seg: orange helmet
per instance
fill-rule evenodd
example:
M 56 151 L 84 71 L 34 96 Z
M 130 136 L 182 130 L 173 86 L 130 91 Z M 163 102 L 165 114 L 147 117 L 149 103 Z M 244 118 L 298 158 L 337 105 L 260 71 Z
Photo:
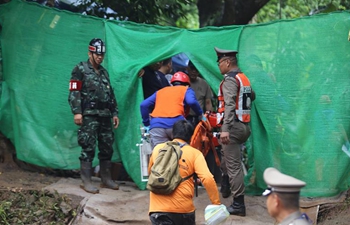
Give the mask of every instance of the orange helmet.
M 173 85 L 190 85 L 190 80 L 187 74 L 183 72 L 176 72 L 172 77 L 171 81 L 169 82 Z

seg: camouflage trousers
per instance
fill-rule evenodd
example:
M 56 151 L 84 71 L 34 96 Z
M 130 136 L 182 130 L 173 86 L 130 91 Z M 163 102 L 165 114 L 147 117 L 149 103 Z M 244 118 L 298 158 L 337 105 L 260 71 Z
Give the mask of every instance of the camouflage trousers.
M 98 151 L 99 149 L 98 157 L 100 161 L 111 160 L 113 153 L 114 131 L 113 133 L 112 121 L 110 117 L 88 116 L 83 116 L 83 122 L 81 127 L 78 131 L 78 143 L 82 148 L 81 156 L 78 158 L 82 161 L 90 162 L 94 159 L 95 155 L 96 143 L 98 143 Z

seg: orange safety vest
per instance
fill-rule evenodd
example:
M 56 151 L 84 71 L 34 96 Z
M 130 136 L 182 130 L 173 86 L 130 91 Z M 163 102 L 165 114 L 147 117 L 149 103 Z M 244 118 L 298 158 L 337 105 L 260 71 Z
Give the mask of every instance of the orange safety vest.
M 171 86 L 169 87 L 165 87 L 157 91 L 155 103 L 155 107 L 151 114 L 152 117 L 166 117 L 171 118 L 175 117 L 180 116 L 180 115 L 185 116 L 184 104 L 184 101 L 186 93 L 188 87 L 186 86 Z
M 238 92 L 236 96 L 236 105 L 235 110 L 236 118 L 240 121 L 246 123 L 250 122 L 250 115 L 252 100 L 252 90 L 249 79 L 243 74 L 243 73 L 240 72 L 236 73 L 228 73 L 227 75 L 236 79 L 238 86 Z M 222 87 L 224 80 L 220 83 L 220 87 L 218 93 L 218 100 L 217 121 L 221 124 L 224 116 L 225 106 L 224 98 L 222 90 Z

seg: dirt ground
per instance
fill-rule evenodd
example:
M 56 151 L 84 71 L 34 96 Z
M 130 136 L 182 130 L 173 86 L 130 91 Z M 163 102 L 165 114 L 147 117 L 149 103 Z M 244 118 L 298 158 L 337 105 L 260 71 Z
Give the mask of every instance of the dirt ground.
M 7 191 L 17 192 L 23 190 L 40 190 L 61 180 L 62 178 L 59 173 L 53 173 L 49 171 L 43 171 L 35 172 L 23 169 L 18 166 L 18 161 L 16 164 L 12 158 L 12 154 L 5 154 L 3 158 L 2 163 L 0 160 L 0 192 Z M 321 204 L 318 211 L 317 223 L 313 224 L 326 225 L 346 225 L 350 224 L 350 189 L 348 192 L 343 194 L 344 198 L 341 202 L 336 202 L 328 204 Z M 75 199 L 75 207 L 78 207 L 78 204 L 83 198 L 80 196 L 69 195 L 70 198 Z M 20 166 L 29 168 L 28 165 L 22 163 Z M 235 224 L 232 222 L 224 224 Z M 236 219 L 236 222 L 239 222 L 239 219 Z M 254 211 L 249 213 L 254 214 Z M 250 210 L 254 209 L 252 206 Z M 64 174 L 65 176 L 68 174 Z
M 9 190 L 40 190 L 45 187 L 57 181 L 61 178 L 57 176 L 46 175 L 42 173 L 34 172 L 27 171 L 20 168 L 14 163 L 0 163 L 0 191 Z

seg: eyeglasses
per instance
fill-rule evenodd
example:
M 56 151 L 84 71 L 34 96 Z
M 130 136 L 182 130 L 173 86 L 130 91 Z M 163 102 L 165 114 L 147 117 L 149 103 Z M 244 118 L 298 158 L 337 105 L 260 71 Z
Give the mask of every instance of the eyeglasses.
M 221 63 L 227 60 L 227 58 L 224 59 L 218 62 L 218 66 L 220 66 Z

